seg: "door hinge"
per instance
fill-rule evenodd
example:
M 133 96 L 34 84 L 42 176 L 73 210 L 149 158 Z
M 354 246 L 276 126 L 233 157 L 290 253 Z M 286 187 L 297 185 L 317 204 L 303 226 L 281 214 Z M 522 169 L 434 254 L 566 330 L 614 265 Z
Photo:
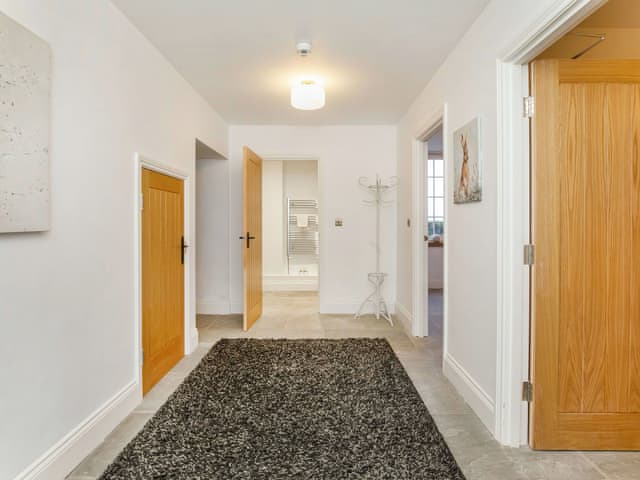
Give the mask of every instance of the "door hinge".
M 532 96 L 526 96 L 528 97 L 524 97 L 523 108 L 523 113 L 525 118 L 531 118 L 534 116 L 535 112 L 535 98 Z
M 523 381 L 522 394 L 522 400 L 526 402 L 532 402 L 533 400 L 533 385 L 530 381 L 525 381 L 524 383 Z
M 143 210 L 144 208 L 144 194 L 142 193 L 140 193 L 140 210 Z
M 524 246 L 524 257 L 523 261 L 524 265 L 532 266 L 535 262 L 535 246 L 531 244 L 528 244 Z

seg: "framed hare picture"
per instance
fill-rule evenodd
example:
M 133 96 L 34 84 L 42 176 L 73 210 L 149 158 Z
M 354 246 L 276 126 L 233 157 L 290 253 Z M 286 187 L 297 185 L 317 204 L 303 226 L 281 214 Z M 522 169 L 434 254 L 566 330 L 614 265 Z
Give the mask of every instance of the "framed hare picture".
M 480 138 L 480 121 L 478 117 L 473 120 L 454 132 L 454 142 L 453 146 L 454 156 L 454 183 L 453 187 L 454 197 L 454 203 L 459 204 L 482 201 L 481 159 Z

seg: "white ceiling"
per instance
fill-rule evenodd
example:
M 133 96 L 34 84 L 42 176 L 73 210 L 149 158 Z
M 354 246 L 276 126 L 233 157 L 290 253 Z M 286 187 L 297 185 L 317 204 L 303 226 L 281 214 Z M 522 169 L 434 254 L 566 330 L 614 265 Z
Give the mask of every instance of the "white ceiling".
M 390 124 L 397 122 L 489 0 L 131 0 L 112 0 L 230 124 Z M 304 112 L 295 110 L 289 104 L 289 81 L 299 75 L 318 75 L 324 80 L 327 97 L 326 107 L 319 111 Z M 314 53 L 308 58 L 297 58 L 295 45 L 298 40 L 312 40 Z

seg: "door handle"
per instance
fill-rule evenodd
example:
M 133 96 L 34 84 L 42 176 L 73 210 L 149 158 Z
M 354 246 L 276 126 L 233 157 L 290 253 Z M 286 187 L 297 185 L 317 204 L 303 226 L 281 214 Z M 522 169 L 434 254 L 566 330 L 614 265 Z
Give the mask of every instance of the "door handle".
M 182 236 L 181 239 L 181 264 L 184 265 L 185 253 L 186 249 L 190 246 L 189 245 L 185 243 L 184 236 Z
M 255 236 L 251 236 L 250 233 L 251 232 L 246 232 L 246 236 L 240 236 L 239 239 L 244 240 L 246 239 L 246 248 L 250 248 L 250 241 L 255 239 Z

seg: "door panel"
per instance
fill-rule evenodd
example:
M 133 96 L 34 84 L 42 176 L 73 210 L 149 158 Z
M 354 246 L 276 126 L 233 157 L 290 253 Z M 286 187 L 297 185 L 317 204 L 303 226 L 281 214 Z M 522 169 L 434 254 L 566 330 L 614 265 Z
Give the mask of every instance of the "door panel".
M 536 247 L 536 261 L 532 271 L 532 379 L 534 386 L 534 400 L 531 407 L 531 445 L 538 449 L 632 450 L 640 448 L 640 228 L 640 61 L 544 60 L 532 63 L 532 87 L 537 106 L 532 125 L 532 163 L 533 241 Z
M 184 355 L 184 266 L 182 262 L 182 239 L 184 232 L 184 204 L 183 181 L 143 168 L 142 175 L 143 209 L 142 214 L 142 332 L 143 358 L 143 395 L 148 392 Z
M 262 159 L 247 147 L 243 148 L 243 235 L 241 236 L 243 253 L 244 291 L 243 327 L 246 332 L 262 315 L 263 295 L 262 244 Z

